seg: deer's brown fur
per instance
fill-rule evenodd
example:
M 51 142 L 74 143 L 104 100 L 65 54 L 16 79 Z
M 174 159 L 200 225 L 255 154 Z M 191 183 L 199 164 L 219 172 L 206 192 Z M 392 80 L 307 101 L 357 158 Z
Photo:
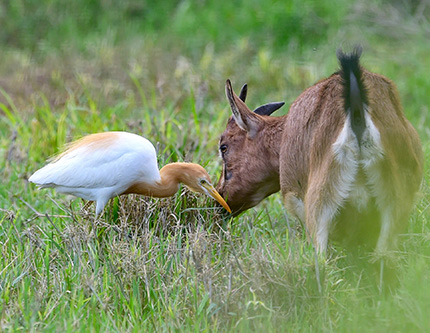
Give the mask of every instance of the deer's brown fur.
M 353 115 L 348 113 L 345 96 L 346 82 L 341 70 L 304 91 L 291 106 L 288 114 L 281 117 L 262 116 L 252 112 L 232 90 L 229 80 L 226 84 L 226 93 L 233 113 L 220 140 L 220 148 L 224 163 L 223 172 L 217 187 L 235 213 L 239 213 L 257 204 L 266 197 L 280 189 L 288 211 L 304 223 L 317 247 L 322 253 L 326 249 L 328 236 L 336 224 L 340 231 L 347 227 L 368 226 L 372 228 L 377 225 L 377 250 L 386 251 L 394 245 L 396 236 L 405 226 L 422 179 L 423 165 L 422 149 L 418 134 L 403 114 L 396 86 L 388 79 L 359 67 L 358 61 L 360 54 L 349 62 L 356 63 L 359 89 L 352 82 L 351 94 L 356 91 L 362 100 L 356 98 L 352 102 L 361 101 L 364 111 L 363 139 L 359 140 L 349 125 Z

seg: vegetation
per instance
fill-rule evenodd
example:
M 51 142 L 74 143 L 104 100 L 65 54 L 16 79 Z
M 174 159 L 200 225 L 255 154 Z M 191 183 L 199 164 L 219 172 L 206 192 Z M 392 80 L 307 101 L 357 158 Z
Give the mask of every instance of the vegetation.
M 209 200 L 195 196 L 184 189 L 173 198 L 161 200 L 135 196 L 113 199 L 100 219 L 94 221 L 94 207 L 48 190 L 39 191 L 25 179 L 66 143 L 86 134 L 109 130 L 124 130 L 144 135 L 157 145 L 160 165 L 172 161 L 194 161 L 206 167 L 215 182 L 221 169 L 216 145 L 230 113 L 224 94 L 224 79 L 231 78 L 236 90 L 246 81 L 249 86 L 248 105 L 253 106 L 280 99 L 290 104 L 304 89 L 337 69 L 335 49 L 360 43 L 364 46 L 363 64 L 372 71 L 386 75 L 397 83 L 406 114 L 422 138 L 426 164 L 430 161 L 430 131 L 429 22 L 430 7 L 427 1 L 323 1 L 303 0 L 279 1 L 239 0 L 224 2 L 209 0 L 158 1 L 18 0 L 0 3 L 1 30 L 0 35 L 0 243 L 0 330 L 38 331 L 159 331 L 251 331 L 428 331 L 430 327 L 430 174 L 426 168 L 422 191 L 399 250 L 387 271 L 393 271 L 393 281 L 379 288 L 378 267 L 370 255 L 359 250 L 353 255 L 334 243 L 326 260 L 317 259 L 303 232 L 285 212 L 278 194 L 238 218 L 225 219 Z

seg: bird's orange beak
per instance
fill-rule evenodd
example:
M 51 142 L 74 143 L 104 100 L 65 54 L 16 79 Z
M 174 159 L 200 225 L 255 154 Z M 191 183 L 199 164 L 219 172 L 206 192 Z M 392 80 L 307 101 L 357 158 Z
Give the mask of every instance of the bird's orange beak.
M 217 201 L 230 213 L 232 212 L 230 208 L 226 202 L 211 184 L 207 183 L 206 183 L 202 185 L 206 190 L 208 195 L 210 196 Z

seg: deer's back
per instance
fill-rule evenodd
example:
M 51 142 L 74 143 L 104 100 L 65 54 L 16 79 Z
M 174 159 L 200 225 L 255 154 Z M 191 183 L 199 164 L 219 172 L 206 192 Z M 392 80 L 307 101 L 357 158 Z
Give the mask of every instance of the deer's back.
M 291 106 L 284 125 L 280 155 L 280 179 L 282 194 L 293 192 L 297 197 L 304 199 L 307 189 L 309 179 L 320 165 L 333 158 L 332 146 L 336 141 L 345 122 L 346 116 L 342 93 L 342 78 L 336 73 L 326 79 L 321 81 L 304 91 Z M 422 171 L 422 154 L 418 134 L 403 114 L 396 87 L 392 82 L 383 76 L 363 70 L 363 78 L 369 102 L 367 110 L 375 126 L 379 130 L 383 149 L 386 156 L 386 177 L 390 178 L 396 190 L 401 189 L 412 194 L 420 184 Z M 404 171 L 399 173 L 391 168 L 400 168 Z

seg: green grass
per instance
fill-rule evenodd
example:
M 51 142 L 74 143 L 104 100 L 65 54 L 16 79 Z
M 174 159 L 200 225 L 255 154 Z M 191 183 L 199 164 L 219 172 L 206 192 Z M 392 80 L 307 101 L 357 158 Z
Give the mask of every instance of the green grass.
M 395 282 L 379 293 L 377 267 L 369 254 L 360 252 L 358 258 L 334 243 L 327 259 L 318 261 L 301 228 L 287 216 L 278 193 L 236 219 L 224 220 L 209 200 L 182 190 L 170 199 L 154 199 L 132 196 L 111 200 L 100 220 L 94 221 L 94 207 L 49 190 L 38 191 L 26 178 L 70 141 L 90 133 L 111 130 L 125 130 L 146 136 L 157 148 L 160 166 L 172 161 L 193 161 L 204 165 L 216 183 L 221 167 L 217 150 L 218 140 L 230 113 L 224 94 L 224 81 L 230 77 L 236 90 L 246 81 L 249 85 L 248 103 L 251 107 L 275 100 L 285 100 L 289 105 L 304 89 L 337 69 L 335 49 L 358 42 L 364 45 L 363 63 L 368 69 L 386 75 L 397 84 L 406 114 L 422 138 L 426 166 L 430 161 L 430 97 L 428 23 L 429 6 L 401 1 L 356 2 L 302 1 L 240 1 L 221 3 L 213 1 L 99 2 L 98 1 L 16 1 L 0 6 L 0 16 L 4 22 L 0 36 L 0 180 L 0 331 L 257 331 L 379 331 L 424 332 L 430 329 L 430 202 L 429 171 L 427 167 L 421 193 L 394 261 Z

